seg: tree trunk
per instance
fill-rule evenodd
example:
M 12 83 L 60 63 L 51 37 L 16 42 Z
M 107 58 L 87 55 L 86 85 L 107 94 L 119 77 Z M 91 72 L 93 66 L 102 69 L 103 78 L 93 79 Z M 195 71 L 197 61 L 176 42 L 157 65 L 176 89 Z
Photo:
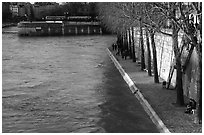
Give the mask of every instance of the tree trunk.
M 121 37 L 121 43 L 122 41 L 121 47 L 121 51 L 120 49 L 121 53 L 122 58 L 123 58 L 123 54 L 122 56 L 123 53 L 124 47 L 124 34 L 122 32 Z
M 121 34 L 117 33 L 117 46 L 119 46 L 120 42 L 120 35 Z
M 144 50 L 144 46 L 143 35 L 143 31 L 141 21 L 140 22 L 140 39 L 141 53 L 141 70 L 144 70 L 145 68 L 145 63 Z
M 131 41 L 131 37 L 130 28 L 128 31 L 129 46 L 129 54 L 131 60 L 132 58 L 132 52 Z
M 178 35 L 179 29 L 176 24 L 173 23 L 173 31 L 172 35 L 173 43 L 173 47 L 175 56 L 176 64 L 176 86 L 177 96 L 176 103 L 181 106 L 185 105 L 184 104 L 183 88 L 182 77 L 181 59 L 181 56 L 179 51 L 178 42 Z
M 126 45 L 125 50 L 127 50 L 129 52 L 128 40 L 127 31 L 125 33 L 125 47 Z
M 132 54 L 133 62 L 136 62 L 135 50 L 134 37 L 134 27 L 132 27 L 132 51 L 133 49 Z
M 177 97 L 177 101 L 176 102 L 177 104 L 182 106 L 183 104 L 184 106 L 184 102 L 183 89 L 182 74 L 181 62 L 181 58 L 179 57 L 177 57 L 176 60 L 176 74 L 177 72 L 176 79 L 176 83 Z
M 150 47 L 149 38 L 148 31 L 146 28 L 146 40 L 147 46 L 148 60 L 148 75 L 151 76 L 152 76 L 151 65 L 151 54 Z
M 153 55 L 153 59 L 154 73 L 154 81 L 155 83 L 159 83 L 158 71 L 157 64 L 157 56 L 155 43 L 154 39 L 154 35 L 155 35 L 153 31 L 151 31 L 150 34 L 152 49 Z
M 117 34 L 119 35 L 118 38 L 118 52 L 120 55 L 120 51 L 122 47 L 122 37 L 121 33 Z

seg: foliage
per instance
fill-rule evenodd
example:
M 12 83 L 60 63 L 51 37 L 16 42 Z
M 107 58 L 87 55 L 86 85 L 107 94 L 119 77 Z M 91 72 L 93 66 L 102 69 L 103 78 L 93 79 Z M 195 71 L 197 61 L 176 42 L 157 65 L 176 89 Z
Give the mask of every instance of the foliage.
M 11 19 L 12 15 L 9 8 L 10 4 L 10 2 L 2 2 L 2 20 L 3 22 L 7 21 Z

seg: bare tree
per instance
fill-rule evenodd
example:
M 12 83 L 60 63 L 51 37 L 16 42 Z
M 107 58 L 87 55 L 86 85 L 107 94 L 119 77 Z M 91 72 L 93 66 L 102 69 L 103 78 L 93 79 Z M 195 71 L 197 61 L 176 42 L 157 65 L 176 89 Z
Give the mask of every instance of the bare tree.
M 151 53 L 149 39 L 149 35 L 147 27 L 145 31 L 146 33 L 145 32 L 146 36 L 146 43 L 147 47 L 148 59 L 148 68 L 147 66 L 148 71 L 148 75 L 151 76 L 152 76 L 152 73 L 151 68 L 152 70 L 151 65 Z
M 139 19 L 140 23 L 140 40 L 141 54 L 141 70 L 144 70 L 145 68 L 145 63 L 144 50 L 144 43 L 143 36 L 143 32 L 142 19 L 141 18 Z
M 156 32 L 152 25 L 152 21 L 148 20 L 146 13 L 151 13 L 144 10 L 146 3 L 112 3 L 106 6 L 109 8 L 107 8 L 101 7 L 103 11 L 102 13 L 106 12 L 108 15 L 109 17 L 110 15 L 113 16 L 115 18 L 112 22 L 117 19 L 118 22 L 113 25 L 113 26 L 111 25 L 107 22 L 106 24 L 110 26 L 114 29 L 116 29 L 113 27 L 116 25 L 123 29 L 128 29 L 129 27 L 138 27 L 140 32 L 140 37 L 141 55 L 141 70 L 144 70 L 145 66 L 144 51 L 143 30 L 144 27 L 147 27 L 149 30 L 151 37 L 152 37 L 151 40 L 153 51 L 154 79 L 155 83 L 159 83 L 158 71 L 157 66 L 157 59 L 155 43 L 154 38 L 155 32 Z M 135 56 L 134 37 L 132 38 L 133 50 L 133 62 L 135 62 L 136 61 Z M 119 24 L 120 21 L 123 20 L 123 22 L 122 24 Z M 132 36 L 134 36 L 134 31 L 132 32 Z M 109 11 L 105 11 L 106 8 Z M 121 27 L 122 25 L 123 23 L 123 26 L 124 27 Z M 133 28 L 131 29 L 133 30 L 135 29 Z M 106 21 L 105 18 L 104 21 Z
M 169 19 L 171 20 L 173 28 L 172 34 L 174 51 L 175 55 L 177 72 L 176 84 L 177 94 L 177 104 L 182 105 L 183 105 L 183 98 L 182 75 L 182 71 L 186 69 L 185 68 L 186 63 L 188 63 L 188 58 L 186 61 L 184 67 L 181 64 L 181 57 L 182 49 L 185 44 L 184 44 L 179 47 L 178 44 L 178 34 L 179 30 L 183 32 L 184 36 L 188 39 L 188 44 L 192 46 L 190 50 L 191 52 L 194 46 L 195 47 L 198 55 L 199 66 L 198 69 L 197 87 L 199 94 L 199 105 L 198 114 L 200 122 L 202 118 L 201 112 L 202 98 L 202 46 L 202 4 L 200 1 L 199 3 L 193 2 L 184 3 L 182 2 L 175 2 L 171 3 L 155 3 L 155 8 L 156 8 L 160 9 L 161 13 Z M 190 19 L 191 16 L 194 16 L 195 21 Z
M 177 70 L 176 69 L 177 74 L 176 79 L 176 86 L 177 96 L 176 103 L 179 105 L 184 105 L 183 88 L 183 84 L 182 76 L 185 69 L 185 65 L 187 65 L 189 60 L 187 59 L 184 66 L 181 62 L 181 57 L 183 49 L 186 45 L 186 43 L 179 46 L 178 41 L 178 35 L 181 30 L 185 38 L 187 38 L 187 42 L 191 47 L 188 58 L 190 56 L 191 52 L 195 46 L 198 56 L 199 64 L 198 71 L 197 88 L 199 92 L 199 119 L 201 119 L 201 115 L 202 93 L 202 3 L 190 2 L 186 3 L 182 2 L 163 2 L 145 3 L 139 2 L 141 3 L 115 3 L 107 6 L 105 10 L 109 10 L 108 12 L 104 11 L 107 16 L 112 16 L 111 18 L 105 19 L 107 25 L 112 28 L 112 30 L 122 31 L 126 30 L 132 26 L 132 35 L 134 35 L 133 27 L 137 27 L 141 26 L 146 28 L 150 35 L 151 42 L 153 55 L 154 75 L 154 80 L 157 84 L 159 81 L 157 67 L 157 61 L 156 48 L 154 38 L 156 32 L 158 32 L 172 37 L 172 45 L 174 53 L 176 64 L 175 66 Z M 167 21 L 171 21 L 171 29 L 166 33 L 164 28 L 166 25 Z M 193 15 L 197 22 L 192 24 L 192 21 L 188 18 Z M 132 42 L 134 46 L 134 39 L 133 37 Z M 134 47 L 133 48 L 133 54 L 134 52 Z M 144 57 L 141 55 L 142 59 Z

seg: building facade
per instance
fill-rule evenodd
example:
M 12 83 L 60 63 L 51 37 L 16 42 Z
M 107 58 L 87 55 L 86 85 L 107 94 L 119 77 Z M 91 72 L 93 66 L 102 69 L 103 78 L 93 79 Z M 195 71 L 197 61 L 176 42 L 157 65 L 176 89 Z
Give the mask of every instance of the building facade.
M 10 2 L 10 11 L 12 15 L 12 17 L 17 17 L 21 20 L 22 19 L 27 20 L 30 15 L 31 15 L 31 8 L 32 4 L 28 2 Z

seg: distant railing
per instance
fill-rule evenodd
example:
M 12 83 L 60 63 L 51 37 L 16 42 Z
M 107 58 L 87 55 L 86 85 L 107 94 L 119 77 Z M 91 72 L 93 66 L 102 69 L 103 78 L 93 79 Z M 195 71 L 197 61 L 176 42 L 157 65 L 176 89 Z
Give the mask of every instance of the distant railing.
M 67 22 L 63 22 L 67 25 L 100 25 L 100 23 L 98 22 L 78 22 L 74 21 L 71 21 Z
M 64 16 L 47 16 L 46 15 L 45 20 L 57 21 L 61 21 L 66 19 L 66 17 Z
M 89 21 L 87 22 L 92 21 L 98 21 L 98 17 L 86 16 L 46 16 L 44 20 L 51 21 L 80 21 L 78 22 L 82 21 L 83 22 L 84 21 L 86 22 Z

